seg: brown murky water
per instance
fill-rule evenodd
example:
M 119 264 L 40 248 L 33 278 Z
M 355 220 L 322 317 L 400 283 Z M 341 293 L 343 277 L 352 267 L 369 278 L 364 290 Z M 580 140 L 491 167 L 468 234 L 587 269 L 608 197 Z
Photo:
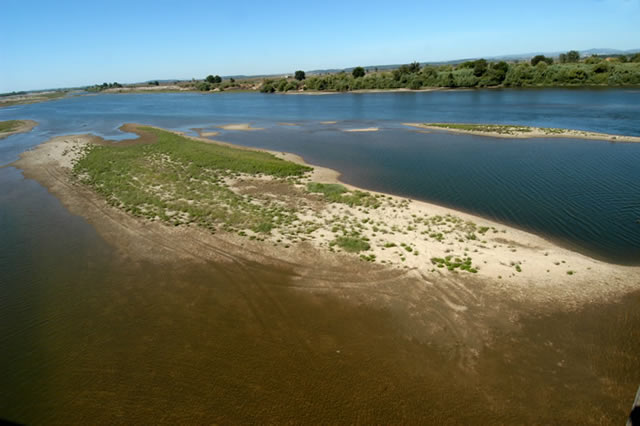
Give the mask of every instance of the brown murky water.
M 82 219 L 71 215 L 39 186 L 3 169 L 3 178 L 16 188 L 1 195 L 0 290 L 0 368 L 4 375 L 0 384 L 0 418 L 31 424 L 197 423 L 320 423 L 555 424 L 622 424 L 640 380 L 640 295 L 631 295 L 617 303 L 589 306 L 579 311 L 524 315 L 515 326 L 492 325 L 474 362 L 462 364 L 449 339 L 430 339 L 407 335 L 407 319 L 391 302 L 381 307 L 328 291 L 306 291 L 292 285 L 297 278 L 291 271 L 255 265 L 186 264 L 182 265 L 141 263 L 117 256 Z M 455 333 L 440 323 L 440 336 Z

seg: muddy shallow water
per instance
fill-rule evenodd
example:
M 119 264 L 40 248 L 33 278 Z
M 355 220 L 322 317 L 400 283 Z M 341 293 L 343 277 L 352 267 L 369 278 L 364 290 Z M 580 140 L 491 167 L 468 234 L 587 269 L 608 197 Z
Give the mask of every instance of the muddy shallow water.
M 141 423 L 268 422 L 387 423 L 619 423 L 626 415 L 639 381 L 637 366 L 640 359 L 640 295 L 630 295 L 622 301 L 568 312 L 544 312 L 491 297 L 478 281 L 464 284 L 481 303 L 464 312 L 447 309 L 443 300 L 453 299 L 452 292 L 436 298 L 448 285 L 429 287 L 418 300 L 405 300 L 406 289 L 416 285 L 401 276 L 384 291 L 364 285 L 337 289 L 306 288 L 294 271 L 249 263 L 151 263 L 120 256 L 81 218 L 69 214 L 53 196 L 31 180 L 23 180 L 17 169 L 0 169 L 12 189 L 1 195 L 2 242 L 0 256 L 3 267 L 0 310 L 0 364 L 5 374 L 0 390 L 0 417 L 29 424 L 134 422 Z

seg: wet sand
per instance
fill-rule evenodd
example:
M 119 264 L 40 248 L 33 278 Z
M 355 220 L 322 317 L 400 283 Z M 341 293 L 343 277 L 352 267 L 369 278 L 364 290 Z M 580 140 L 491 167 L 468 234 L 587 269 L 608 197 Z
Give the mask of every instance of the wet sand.
M 224 130 L 246 131 L 251 131 L 264 130 L 261 128 L 251 127 L 250 123 L 239 123 L 235 124 L 229 124 L 217 126 L 220 128 Z
M 277 257 L 258 243 L 211 235 L 197 229 L 176 229 L 157 223 L 146 223 L 108 206 L 97 195 L 70 181 L 67 155 L 56 157 L 50 144 L 33 151 L 40 157 L 24 157 L 17 165 L 56 195 L 71 212 L 86 218 L 116 251 L 115 260 L 106 269 L 108 285 L 77 288 L 79 294 L 62 293 L 46 303 L 69 309 L 50 311 L 41 338 L 51 357 L 43 374 L 23 393 L 14 394 L 0 412 L 10 419 L 27 422 L 79 423 L 88 419 L 97 424 L 136 420 L 157 423 L 243 422 L 304 423 L 564 423 L 607 424 L 623 421 L 639 382 L 635 369 L 640 361 L 640 331 L 639 295 L 631 291 L 640 284 L 614 265 L 614 276 L 578 276 L 575 286 L 561 282 L 535 286 L 536 278 L 522 279 L 515 288 L 477 275 L 438 274 L 426 277 L 413 270 L 373 265 L 342 254 L 323 254 L 310 244 L 300 244 L 294 256 Z M 79 145 L 83 136 L 65 137 L 57 141 Z M 328 179 L 337 178 L 336 172 L 318 169 Z

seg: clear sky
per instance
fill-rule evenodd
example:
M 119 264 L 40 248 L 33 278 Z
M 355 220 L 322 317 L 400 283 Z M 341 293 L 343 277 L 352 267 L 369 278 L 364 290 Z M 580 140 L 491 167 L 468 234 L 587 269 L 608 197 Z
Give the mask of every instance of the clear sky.
M 123 0 L 106 1 L 2 0 L 0 27 L 0 92 L 85 85 L 114 81 L 126 83 L 158 79 L 179 79 L 202 78 L 210 73 L 220 75 L 286 73 L 299 69 L 303 70 L 442 60 L 544 51 L 583 50 L 594 48 L 640 49 L 640 0 L 568 0 L 500 1 L 496 0 L 402 1 L 379 0 L 359 1 L 340 0 L 300 1 L 161 1 Z

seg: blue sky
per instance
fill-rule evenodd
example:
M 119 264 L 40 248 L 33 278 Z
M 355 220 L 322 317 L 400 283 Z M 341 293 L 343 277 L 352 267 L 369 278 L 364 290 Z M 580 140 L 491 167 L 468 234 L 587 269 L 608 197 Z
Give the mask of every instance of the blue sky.
M 3 0 L 0 30 L 0 92 L 85 85 L 106 81 L 135 82 L 153 79 L 202 78 L 208 74 L 222 75 L 284 73 L 300 69 L 306 70 L 421 61 L 434 61 L 539 51 L 556 51 L 607 47 L 622 49 L 640 48 L 640 0 L 466 1 L 347 1 L 324 0 L 315 2 L 275 1 L 146 1 L 55 1 Z

